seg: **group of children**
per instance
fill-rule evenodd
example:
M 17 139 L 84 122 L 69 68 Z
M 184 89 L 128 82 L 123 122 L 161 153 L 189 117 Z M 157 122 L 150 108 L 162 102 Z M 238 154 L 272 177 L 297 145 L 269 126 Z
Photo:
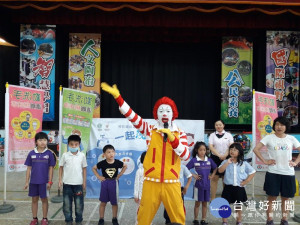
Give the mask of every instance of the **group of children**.
M 154 125 L 149 124 L 138 115 L 132 109 L 123 99 L 116 85 L 111 86 L 105 83 L 101 83 L 101 89 L 112 95 L 119 106 L 120 112 L 146 137 L 147 151 L 141 158 L 142 163 L 144 158 L 143 169 L 138 170 L 136 184 L 139 189 L 135 191 L 135 200 L 139 205 L 137 224 L 150 225 L 162 201 L 166 209 L 164 216 L 167 223 L 175 225 L 169 221 L 185 224 L 186 219 L 182 198 L 191 182 L 191 175 L 189 171 L 192 167 L 195 171 L 192 175 L 195 179 L 194 193 L 195 203 L 193 225 L 206 225 L 207 203 L 215 198 L 216 181 L 224 171 L 224 187 L 221 196 L 230 203 L 241 204 L 248 200 L 244 186 L 252 180 L 256 172 L 244 158 L 244 152 L 241 144 L 232 142 L 230 136 L 224 129 L 224 122 L 219 120 L 215 123 L 216 132 L 214 140 L 209 141 L 209 145 L 212 152 L 212 158 L 207 157 L 208 149 L 204 142 L 196 142 L 192 153 L 193 157 L 186 166 L 181 165 L 181 161 L 188 161 L 190 157 L 190 152 L 188 148 L 187 135 L 172 122 L 178 117 L 177 106 L 173 100 L 167 97 L 163 97 L 156 102 L 153 109 L 153 115 L 158 124 Z M 277 117 L 273 123 L 273 129 L 275 133 L 266 136 L 254 147 L 253 152 L 263 164 L 269 166 L 265 177 L 264 190 L 269 198 L 266 211 L 267 217 L 266 225 L 274 225 L 272 203 L 281 195 L 281 205 L 282 217 L 280 225 L 288 225 L 286 205 L 289 199 L 294 197 L 296 191 L 295 174 L 294 167 L 300 163 L 300 153 L 294 162 L 291 155 L 294 148 L 300 151 L 300 143 L 295 137 L 285 134 L 289 131 L 290 121 L 283 117 Z M 68 139 L 68 151 L 61 156 L 59 174 L 59 187 L 63 186 L 63 210 L 67 224 L 72 224 L 72 202 L 75 202 L 76 225 L 82 224 L 82 214 L 84 205 L 83 196 L 86 180 L 86 169 L 87 165 L 85 155 L 79 151 L 80 143 L 80 137 L 72 134 Z M 53 155 L 47 149 L 47 134 L 38 132 L 35 139 L 37 147 L 29 153 L 25 163 L 27 167 L 25 190 L 29 185 L 29 196 L 32 196 L 32 207 L 33 219 L 30 225 L 36 225 L 38 221 L 37 216 L 37 206 L 38 198 L 42 198 L 43 214 L 42 225 L 48 225 L 47 215 L 48 207 L 47 195 L 52 184 L 53 170 L 55 163 Z M 118 225 L 117 215 L 118 205 L 118 180 L 126 169 L 126 165 L 115 158 L 115 150 L 113 146 L 107 145 L 102 149 L 106 159 L 97 163 L 92 169 L 96 177 L 101 181 L 100 204 L 99 211 L 100 217 L 98 225 L 104 224 L 104 215 L 106 204 L 109 200 L 112 205 L 113 217 L 112 221 L 113 225 Z M 242 211 L 238 210 L 235 212 L 237 225 L 242 225 Z M 259 151 L 265 146 L 267 148 L 270 159 L 265 159 Z M 202 202 L 202 220 L 198 221 L 199 207 Z M 187 185 L 179 181 L 185 176 L 189 179 Z M 228 225 L 227 218 L 222 218 L 222 225 Z M 98 170 L 102 170 L 102 176 L 98 175 Z M 219 144 L 222 149 L 215 149 Z M 212 189 L 212 199 L 209 197 Z M 122 168 L 120 175 L 117 171 Z M 209 186 L 212 179 L 213 185 Z
M 77 225 L 81 225 L 83 220 L 82 215 L 84 207 L 84 200 L 83 192 L 86 187 L 86 170 L 87 164 L 85 155 L 81 152 L 79 148 L 82 139 L 77 135 L 71 135 L 68 139 L 68 152 L 64 153 L 61 158 L 59 164 L 59 188 L 63 187 L 63 210 L 66 224 L 69 225 L 73 224 L 72 209 L 72 203 L 74 200 L 75 208 L 75 221 Z M 47 149 L 48 138 L 46 133 L 40 132 L 35 135 L 36 148 L 28 154 L 25 164 L 27 166 L 25 190 L 29 187 L 29 194 L 32 198 L 32 211 L 33 219 L 29 225 L 38 225 L 37 213 L 39 196 L 42 202 L 43 218 L 40 225 L 48 225 L 47 215 L 49 190 L 52 184 L 53 168 L 55 165 L 55 158 L 51 151 Z M 207 204 L 210 200 L 210 181 L 215 174 L 218 168 L 212 159 L 208 157 L 208 148 L 204 142 L 197 142 L 194 147 L 192 154 L 193 158 L 189 161 L 187 165 L 181 165 L 180 177 L 182 190 L 182 199 L 186 192 L 192 180 L 192 175 L 195 179 L 194 192 L 195 205 L 194 210 L 194 219 L 193 224 L 207 225 L 206 219 L 207 209 Z M 111 203 L 113 216 L 112 221 L 113 225 L 118 225 L 117 215 L 118 207 L 118 181 L 125 171 L 128 166 L 119 160 L 115 159 L 115 148 L 111 145 L 107 145 L 102 149 L 105 159 L 97 163 L 92 169 L 94 174 L 101 182 L 100 202 L 99 213 L 100 217 L 98 225 L 103 225 L 105 209 L 107 202 Z M 222 195 L 229 203 L 244 202 L 248 199 L 244 187 L 254 176 L 255 170 L 246 162 L 244 162 L 242 146 L 238 143 L 233 143 L 229 149 L 229 158 L 222 163 L 219 168 L 219 172 L 223 172 L 226 170 L 224 181 L 225 185 Z M 134 201 L 139 204 L 142 196 L 143 178 L 144 174 L 142 166 L 137 170 L 134 188 Z M 172 224 L 165 209 L 164 216 L 167 224 Z M 202 202 L 202 217 L 201 221 L 198 220 L 199 208 Z M 238 211 L 237 224 L 241 225 L 241 211 Z M 142 153 L 140 161 L 143 162 L 146 152 Z M 227 225 L 227 221 L 224 217 L 222 225 Z M 184 185 L 184 176 L 189 180 Z M 98 174 L 98 170 L 102 170 L 102 176 Z M 188 171 L 194 168 L 194 173 Z M 232 176 L 234 172 L 238 176 Z M 122 170 L 118 174 L 118 169 Z
M 82 216 L 84 208 L 84 196 L 83 192 L 86 188 L 86 171 L 87 163 L 85 154 L 80 151 L 81 138 L 77 135 L 70 135 L 68 139 L 68 151 L 62 155 L 59 164 L 59 180 L 58 182 L 59 188 L 63 188 L 63 211 L 65 218 L 66 225 L 73 225 L 72 208 L 73 200 L 75 207 L 75 219 L 76 225 L 81 225 L 83 220 Z M 43 218 L 40 225 L 48 225 L 47 215 L 48 211 L 48 201 L 49 191 L 52 185 L 53 169 L 56 164 L 55 155 L 47 148 L 48 138 L 47 134 L 43 132 L 38 132 L 35 137 L 36 148 L 27 155 L 25 163 L 27 167 L 25 184 L 24 189 L 29 188 L 29 196 L 32 197 L 32 212 L 33 218 L 30 225 L 37 225 L 38 221 L 37 214 L 39 197 L 42 202 Z M 103 153 L 106 159 L 96 164 L 92 169 L 97 178 L 101 181 L 100 205 L 99 210 L 100 219 L 98 224 L 103 225 L 105 208 L 107 202 L 111 202 L 113 215 L 112 221 L 113 225 L 118 225 L 117 215 L 118 207 L 118 180 L 126 170 L 127 166 L 119 160 L 115 159 L 115 148 L 111 145 L 106 145 L 103 149 Z M 102 170 L 102 176 L 100 176 L 97 170 Z M 118 173 L 119 168 L 123 169 Z

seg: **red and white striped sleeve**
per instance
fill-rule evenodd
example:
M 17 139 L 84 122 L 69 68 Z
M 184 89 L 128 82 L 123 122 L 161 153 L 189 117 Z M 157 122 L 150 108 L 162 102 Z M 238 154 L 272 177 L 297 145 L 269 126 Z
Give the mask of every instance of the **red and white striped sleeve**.
M 147 122 L 143 121 L 143 119 L 131 109 L 131 108 L 124 100 L 121 95 L 120 95 L 116 100 L 119 106 L 119 109 L 121 113 L 122 114 L 131 122 L 136 129 L 137 129 L 146 137 L 150 137 L 150 132 L 152 128 L 151 127 Z M 146 139 L 148 145 L 148 141 L 147 138 Z
M 190 158 L 190 154 L 187 140 L 187 136 L 184 132 L 180 130 L 179 139 L 177 138 L 172 142 L 171 143 L 172 147 L 175 152 L 181 159 L 182 160 L 186 161 L 187 160 Z

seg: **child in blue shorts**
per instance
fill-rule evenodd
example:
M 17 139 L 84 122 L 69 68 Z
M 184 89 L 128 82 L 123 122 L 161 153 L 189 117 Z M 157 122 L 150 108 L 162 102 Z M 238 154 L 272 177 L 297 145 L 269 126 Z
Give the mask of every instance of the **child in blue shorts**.
M 118 206 L 118 181 L 125 171 L 128 166 L 119 160 L 115 159 L 115 148 L 111 145 L 106 145 L 103 149 L 103 154 L 104 152 L 105 159 L 99 162 L 92 168 L 95 175 L 101 182 L 101 187 L 100 196 L 99 200 L 101 201 L 99 209 L 99 213 L 100 217 L 98 225 L 104 225 L 104 215 L 105 209 L 107 202 L 110 202 L 112 206 L 112 212 L 113 216 L 112 221 L 113 225 L 119 225 L 117 218 Z M 97 169 L 102 171 L 102 176 L 99 175 Z M 118 168 L 122 168 L 121 172 L 118 174 Z
M 34 150 L 30 151 L 28 155 L 24 164 L 27 166 L 26 177 L 26 182 L 24 188 L 25 189 L 29 188 L 29 196 L 32 197 L 32 211 L 33 219 L 29 225 L 38 225 L 37 211 L 38 213 L 38 201 L 40 196 L 42 202 L 43 216 L 41 223 L 41 225 L 47 225 L 48 223 L 47 215 L 48 211 L 48 198 L 49 192 L 46 190 L 50 190 L 52 184 L 53 172 L 53 167 L 55 166 L 56 162 L 52 151 L 47 148 L 48 138 L 47 134 L 43 132 L 40 132 L 35 135 L 35 139 L 36 147 Z

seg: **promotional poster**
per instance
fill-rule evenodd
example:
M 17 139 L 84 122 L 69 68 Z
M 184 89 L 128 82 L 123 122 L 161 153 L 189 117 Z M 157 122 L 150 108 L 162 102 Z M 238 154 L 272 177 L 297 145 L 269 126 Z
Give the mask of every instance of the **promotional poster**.
M 266 48 L 266 93 L 274 94 L 276 97 L 278 109 L 278 116 L 283 116 L 290 120 L 291 126 L 294 126 L 298 124 L 298 105 L 299 83 L 299 48 L 300 32 L 290 31 L 267 31 L 266 35 L 267 39 Z
M 252 112 L 252 96 L 253 52 L 253 42 L 249 38 L 243 37 L 223 37 L 222 48 L 222 62 L 221 91 L 221 119 L 227 124 L 251 124 L 252 120 L 251 116 Z
M 61 102 L 62 112 L 62 117 L 60 121 L 62 129 L 62 145 L 60 149 L 60 156 L 67 151 L 68 137 L 71 135 L 79 135 L 81 138 L 80 151 L 85 152 L 87 151 L 87 147 L 89 142 L 90 134 L 90 130 L 92 122 L 93 112 L 95 101 L 95 95 L 90 93 L 75 90 L 67 88 L 63 88 L 63 101 Z
M 9 85 L 9 99 L 8 103 L 9 109 L 9 119 L 9 126 L 8 159 L 8 171 L 23 171 L 27 168 L 24 164 L 26 158 L 29 152 L 35 148 L 35 134 L 42 131 L 43 105 L 44 91 L 42 90 Z
M 69 36 L 69 88 L 83 91 L 95 94 L 96 95 L 95 104 L 95 108 L 93 114 L 94 118 L 100 118 L 100 88 L 101 54 L 101 34 L 77 33 L 70 33 Z
M 38 25 L 22 24 L 20 28 L 20 86 L 22 86 L 44 90 L 44 112 L 43 121 L 55 121 L 55 58 L 56 44 L 55 39 L 56 25 Z

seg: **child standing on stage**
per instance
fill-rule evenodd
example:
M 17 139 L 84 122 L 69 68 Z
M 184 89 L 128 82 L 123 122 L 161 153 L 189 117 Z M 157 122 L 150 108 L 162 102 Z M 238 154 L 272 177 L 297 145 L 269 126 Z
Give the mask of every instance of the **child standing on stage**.
M 86 169 L 87 165 L 86 158 L 84 153 L 80 152 L 80 148 L 81 138 L 77 135 L 70 135 L 68 139 L 68 152 L 65 152 L 62 156 L 59 163 L 59 188 L 63 187 L 63 212 L 65 217 L 65 221 L 67 225 L 73 224 L 72 210 L 72 206 L 73 198 L 75 205 L 76 225 L 81 225 L 83 220 L 82 216 L 84 208 L 84 200 L 83 191 L 86 187 Z
M 217 167 L 215 163 L 212 159 L 207 157 L 208 148 L 204 142 L 196 142 L 195 146 L 194 146 L 192 154 L 193 158 L 189 162 L 186 167 L 189 169 L 195 168 L 195 172 L 198 174 L 192 174 L 196 180 L 194 188 L 194 197 L 195 201 L 194 212 L 194 218 L 193 225 L 207 225 L 206 218 L 207 208 L 207 204 L 210 200 L 210 181 L 216 173 Z M 202 219 L 199 224 L 198 216 L 200 204 L 202 201 Z M 213 169 L 213 173 L 210 174 L 211 169 Z
M 242 203 L 247 201 L 247 197 L 245 189 L 245 185 L 250 182 L 253 178 L 256 172 L 252 166 L 248 162 L 244 161 L 244 154 L 243 149 L 240 143 L 234 143 L 229 146 L 229 158 L 223 161 L 219 167 L 219 172 L 222 173 L 225 171 L 224 182 L 225 186 L 222 193 L 222 197 L 226 199 L 230 204 L 237 203 Z M 242 210 L 236 210 L 235 213 L 237 213 L 236 224 L 238 225 L 242 225 Z M 223 218 L 223 225 L 228 225 L 227 218 Z
M 101 182 L 101 187 L 100 196 L 99 200 L 101 201 L 99 209 L 99 213 L 100 217 L 98 225 L 104 225 L 104 216 L 106 204 L 110 201 L 112 208 L 112 212 L 113 216 L 112 221 L 113 225 L 119 225 L 117 218 L 118 206 L 118 181 L 125 171 L 128 166 L 119 160 L 115 159 L 115 148 L 111 145 L 107 145 L 103 147 L 103 152 L 106 159 L 99 162 L 92 168 L 95 175 Z M 102 170 L 102 176 L 98 175 L 97 169 Z M 118 168 L 122 168 L 120 174 L 118 174 Z
M 29 193 L 28 195 L 32 197 L 32 211 L 33 219 L 29 225 L 38 225 L 37 211 L 38 213 L 38 202 L 40 196 L 42 203 L 43 218 L 40 225 L 47 225 L 48 223 L 47 215 L 48 211 L 48 200 L 49 192 L 46 190 L 50 190 L 52 184 L 53 172 L 53 168 L 55 165 L 55 161 L 53 153 L 47 148 L 48 138 L 47 134 L 43 132 L 40 132 L 35 135 L 35 139 L 36 147 L 34 150 L 30 151 L 26 159 L 25 164 L 27 167 L 26 178 L 26 182 L 24 188 L 25 189 L 29 188 Z M 30 177 L 30 183 L 28 182 Z

